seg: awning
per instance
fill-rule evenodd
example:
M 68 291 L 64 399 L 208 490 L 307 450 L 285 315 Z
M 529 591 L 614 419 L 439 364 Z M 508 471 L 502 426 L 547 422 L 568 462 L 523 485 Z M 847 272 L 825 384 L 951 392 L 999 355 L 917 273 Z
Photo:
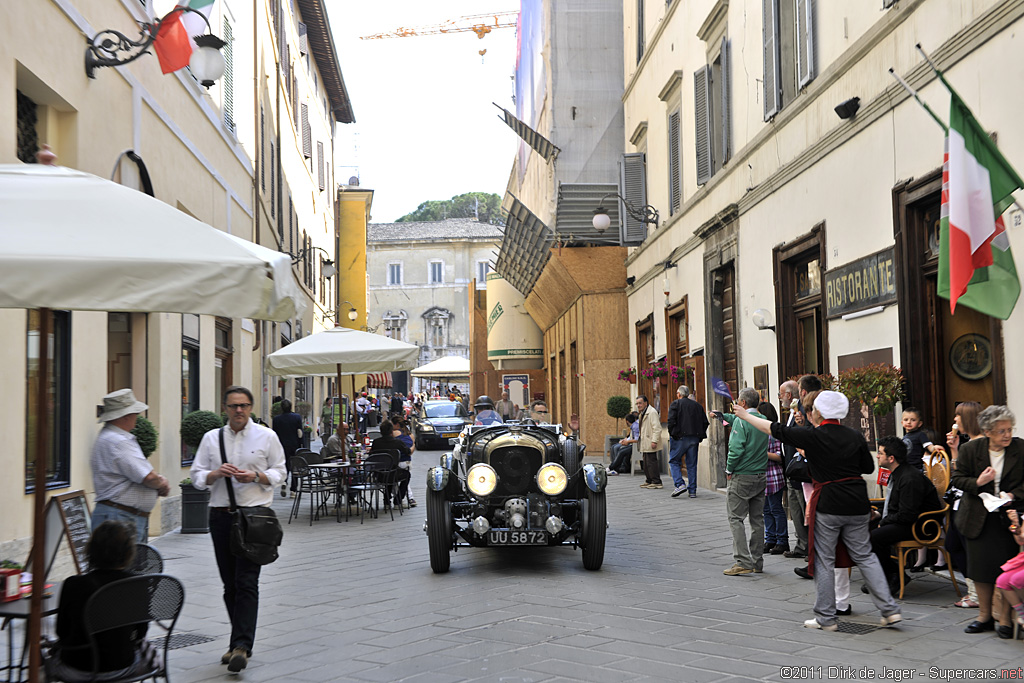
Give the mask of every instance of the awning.
M 374 388 L 379 389 L 392 387 L 392 375 L 389 371 L 385 373 L 372 373 L 367 375 L 367 384 L 368 388 Z
M 559 183 L 555 230 L 565 245 L 575 246 L 586 243 L 620 244 L 619 201 L 616 196 L 618 192 L 618 186 L 614 184 L 599 184 Z M 593 226 L 594 210 L 602 205 L 607 211 L 611 222 L 605 233 L 598 233 Z
M 513 130 L 548 162 L 557 157 L 560 151 L 558 147 L 516 117 L 510 112 L 502 107 L 494 103 L 504 114 L 503 119 L 508 126 Z
M 495 271 L 524 295 L 528 295 L 550 257 L 550 247 L 552 240 L 552 231 L 511 193 L 506 193 L 506 199 L 511 198 L 503 241 L 495 265 Z

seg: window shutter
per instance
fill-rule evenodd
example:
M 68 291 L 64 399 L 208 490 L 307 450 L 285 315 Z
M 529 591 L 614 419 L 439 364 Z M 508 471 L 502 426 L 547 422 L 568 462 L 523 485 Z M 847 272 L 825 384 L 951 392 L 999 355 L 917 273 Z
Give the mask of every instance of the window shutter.
M 293 84 L 293 71 L 290 58 L 290 45 L 286 44 L 284 45 L 283 56 L 283 61 L 282 66 L 286 82 L 286 92 L 291 92 Z
M 620 186 L 624 197 L 634 207 L 641 208 L 647 205 L 646 188 L 646 172 L 645 155 L 641 153 L 628 153 L 623 155 L 620 164 Z M 648 228 L 646 224 L 629 216 L 620 201 L 619 211 L 620 225 L 620 243 L 624 246 L 641 244 L 646 237 Z M 483 263 L 483 275 L 481 279 L 486 280 L 487 264 Z
M 317 140 L 318 175 L 318 179 L 319 191 L 324 191 L 325 187 L 324 147 L 323 142 Z
M 223 50 L 225 66 L 222 83 L 223 115 L 225 125 L 230 132 L 234 133 L 236 129 L 233 117 L 233 43 L 232 27 L 230 23 L 225 17 L 224 22 L 224 39 L 226 44 Z
M 645 49 L 645 0 L 637 0 L 637 63 L 641 62 Z
M 814 67 L 813 14 L 813 0 L 796 0 L 796 45 L 797 71 L 798 81 L 801 88 L 808 84 L 814 77 Z
M 312 148 L 311 131 L 308 114 L 308 104 L 300 104 L 301 117 L 303 156 L 308 159 L 312 157 Z
M 669 115 L 668 148 L 670 191 L 670 215 L 673 215 L 681 209 L 681 175 L 680 152 L 680 111 L 678 110 Z
M 273 141 L 270 145 L 270 176 L 271 180 L 270 187 L 270 214 L 272 218 L 275 216 L 275 179 L 276 175 L 275 166 L 275 147 Z
M 724 37 L 721 42 L 720 61 L 722 102 L 720 119 L 722 143 L 721 158 L 723 165 L 731 159 L 731 93 L 730 48 L 729 41 Z
M 300 133 L 299 104 L 297 93 L 297 82 L 293 76 L 292 85 L 290 93 L 292 102 L 293 124 L 296 129 L 296 133 Z
M 293 236 L 294 227 L 293 217 L 294 211 L 294 207 L 292 198 L 289 193 L 288 204 L 288 245 L 287 252 L 294 254 L 295 252 L 294 248 L 295 244 Z
M 762 0 L 763 34 L 763 54 L 764 120 L 767 121 L 781 109 L 781 101 L 778 42 L 779 38 L 778 9 L 778 0 Z
M 694 73 L 695 130 L 696 168 L 696 179 L 697 185 L 703 185 L 711 178 L 713 167 L 713 151 L 711 122 L 712 108 L 709 94 L 711 83 L 711 66 L 705 65 Z
M 266 174 L 265 137 L 265 113 L 262 105 L 260 108 L 260 146 L 259 151 L 260 173 L 260 186 L 262 192 L 266 190 L 265 178 Z
M 298 45 L 300 54 L 304 55 L 308 53 L 307 32 L 306 24 L 302 22 L 298 22 Z

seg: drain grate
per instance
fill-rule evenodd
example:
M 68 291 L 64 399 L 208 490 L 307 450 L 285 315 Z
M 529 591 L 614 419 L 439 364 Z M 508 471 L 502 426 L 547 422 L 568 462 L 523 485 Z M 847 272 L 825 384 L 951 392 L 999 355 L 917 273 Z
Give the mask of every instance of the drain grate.
M 215 638 L 195 633 L 175 633 L 171 635 L 168 649 L 173 650 L 200 644 L 214 641 Z M 165 642 L 164 636 L 150 639 L 150 643 L 157 647 L 162 648 Z
M 840 621 L 838 624 L 838 632 L 859 635 L 870 633 L 880 629 L 881 627 L 876 625 L 854 622 Z

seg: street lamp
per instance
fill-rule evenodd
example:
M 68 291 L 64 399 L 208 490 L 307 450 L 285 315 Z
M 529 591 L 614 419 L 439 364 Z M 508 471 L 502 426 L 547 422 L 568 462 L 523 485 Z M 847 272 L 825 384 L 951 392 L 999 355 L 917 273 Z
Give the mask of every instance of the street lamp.
M 343 301 L 344 304 L 349 304 L 350 308 L 347 314 L 348 319 L 354 322 L 358 318 L 358 314 L 357 310 L 351 302 L 347 300 Z
M 193 38 L 197 48 L 190 57 L 189 66 L 193 76 L 204 86 L 209 88 L 224 74 L 225 60 L 220 51 L 227 43 L 213 34 L 209 21 L 203 13 L 190 7 L 177 6 L 154 24 L 140 23 L 140 36 L 134 41 L 117 30 L 105 29 L 96 34 L 89 42 L 85 56 L 86 75 L 90 78 L 95 78 L 94 69 L 98 67 L 109 67 L 127 64 L 148 53 L 166 22 L 179 21 L 180 15 L 187 12 L 199 15 L 212 32 Z
M 656 225 L 659 221 L 659 213 L 652 205 L 645 205 L 638 208 L 631 204 L 623 197 L 617 193 L 610 193 L 601 198 L 599 205 L 593 212 L 593 217 L 592 221 L 594 229 L 599 233 L 604 233 L 610 225 L 611 220 L 607 210 L 603 205 L 604 201 L 612 196 L 620 200 L 628 215 L 635 220 L 643 223 Z
M 297 265 L 305 259 L 310 250 L 318 250 L 324 253 L 325 256 L 331 256 L 326 250 L 317 246 L 304 247 L 298 255 L 292 255 L 292 266 Z M 322 258 L 322 273 L 325 278 L 331 278 L 339 271 L 331 258 Z M 353 320 L 356 318 L 349 318 Z

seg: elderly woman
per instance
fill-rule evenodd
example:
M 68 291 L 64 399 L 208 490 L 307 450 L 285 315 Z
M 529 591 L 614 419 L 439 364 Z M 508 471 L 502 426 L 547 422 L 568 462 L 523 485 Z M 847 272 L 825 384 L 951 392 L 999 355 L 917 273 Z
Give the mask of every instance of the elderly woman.
M 56 630 L 59 640 L 60 659 L 56 667 L 61 680 L 86 680 L 81 673 L 93 670 L 93 660 L 84 620 L 84 611 L 87 600 L 102 586 L 132 576 L 127 570 L 135 556 L 135 533 L 133 528 L 119 521 L 110 520 L 102 523 L 94 530 L 85 550 L 90 568 L 87 573 L 68 577 L 63 584 L 58 607 Z M 111 679 L 125 677 L 147 670 L 145 643 L 146 625 L 120 627 L 96 635 L 99 660 L 95 669 Z
M 959 448 L 959 455 L 951 483 L 964 493 L 954 522 L 966 541 L 967 557 L 966 576 L 974 581 L 978 597 L 979 617 L 965 628 L 966 634 L 995 630 L 1000 638 L 1012 639 L 1013 633 L 1008 606 L 1000 601 L 999 614 L 993 615 L 994 586 L 1002 564 L 1014 556 L 1018 549 L 1009 531 L 1003 508 L 988 512 L 981 497 L 984 493 L 1017 501 L 1024 496 L 1024 441 L 1013 436 L 1015 417 L 1006 406 L 994 405 L 982 411 L 977 417 L 983 436 L 971 440 Z

